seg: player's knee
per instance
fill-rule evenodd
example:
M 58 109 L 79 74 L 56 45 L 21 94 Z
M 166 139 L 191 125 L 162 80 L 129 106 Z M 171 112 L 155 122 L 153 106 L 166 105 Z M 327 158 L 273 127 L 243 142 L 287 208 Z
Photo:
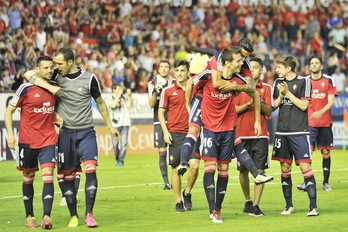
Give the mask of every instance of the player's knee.
M 42 174 L 42 180 L 44 184 L 49 184 L 53 183 L 53 174 L 51 173 L 45 173 L 47 174 Z
M 204 172 L 207 173 L 214 173 L 217 167 L 217 164 L 215 163 L 206 163 L 204 168 Z
M 89 164 L 91 165 L 87 165 L 85 168 L 85 173 L 88 174 L 92 173 L 96 173 L 96 166 L 93 164 Z
M 323 158 L 326 159 L 330 157 L 330 150 L 326 149 L 322 149 L 321 152 Z
M 35 172 L 30 172 L 24 173 L 23 171 L 23 183 L 26 184 L 32 184 L 34 181 L 35 176 Z
M 223 170 L 219 169 L 218 172 L 218 176 L 222 178 L 228 178 L 228 168 L 227 170 Z

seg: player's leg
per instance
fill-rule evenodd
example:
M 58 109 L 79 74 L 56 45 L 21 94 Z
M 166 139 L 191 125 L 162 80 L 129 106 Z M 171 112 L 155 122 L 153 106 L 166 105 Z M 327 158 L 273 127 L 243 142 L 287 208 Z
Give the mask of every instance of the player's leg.
M 308 210 L 307 216 L 318 216 L 319 214 L 317 208 L 317 204 L 316 181 L 312 169 L 311 165 L 312 161 L 311 156 L 311 151 L 309 141 L 309 136 L 305 135 L 300 136 L 293 136 L 288 138 L 291 144 L 291 152 L 292 150 L 296 160 L 296 164 L 299 164 L 303 176 L 307 191 L 307 193 L 310 203 L 309 212 Z
M 251 140 L 251 142 L 250 147 L 248 147 L 252 158 L 261 175 L 265 174 L 265 169 L 269 169 L 270 165 L 268 153 L 268 139 L 261 138 L 259 139 L 255 139 Z M 264 216 L 264 214 L 259 207 L 262 195 L 264 188 L 265 184 L 255 184 L 254 187 L 254 200 L 253 207 L 252 211 L 250 215 L 257 216 Z
M 242 190 L 245 199 L 245 203 L 243 211 L 245 213 L 250 213 L 253 205 L 253 202 L 250 195 L 250 185 L 249 174 L 248 170 L 244 167 L 244 165 L 239 162 L 239 159 L 237 162 L 237 169 L 239 172 L 239 180 Z M 246 141 L 243 141 L 243 146 L 247 148 L 248 144 L 248 143 L 247 139 Z
M 174 195 L 176 205 L 175 206 L 176 212 L 179 213 L 184 212 L 184 207 L 181 194 L 181 176 L 178 174 L 177 169 L 179 165 L 180 159 L 180 152 L 182 144 L 186 135 L 186 134 L 172 132 L 171 134 L 172 138 L 172 143 L 169 147 L 169 153 L 171 156 L 171 160 L 170 158 L 169 164 L 172 168 L 172 187 Z
M 35 218 L 34 217 L 33 203 L 34 193 L 34 189 L 33 184 L 35 176 L 35 172 L 33 170 L 32 172 L 28 171 L 23 171 L 23 178 L 22 191 L 24 204 L 26 216 L 26 227 L 29 228 L 35 228 L 37 227 Z
M 27 146 L 19 144 L 18 148 L 19 150 L 19 154 L 16 161 L 18 170 L 22 171 L 23 175 L 22 191 L 23 197 L 24 206 L 26 215 L 26 228 L 37 228 L 36 221 L 34 215 L 33 203 L 34 193 L 34 188 L 33 184 L 35 176 L 35 173 L 38 169 L 38 162 L 37 155 L 34 150 L 32 150 Z
M 291 179 L 292 162 L 293 158 L 289 151 L 291 150 L 290 146 L 287 140 L 287 137 L 278 135 L 275 135 L 274 145 L 273 150 L 272 160 L 276 160 L 280 162 L 281 168 L 281 182 L 283 195 L 286 203 L 285 209 L 280 213 L 283 215 L 288 215 L 293 213 L 294 209 L 292 199 L 292 177 Z
M 93 211 L 94 206 L 96 198 L 98 186 L 98 181 L 96 171 L 97 173 L 98 159 L 98 149 L 96 140 L 95 129 L 90 129 L 76 133 L 76 138 L 79 142 L 79 146 L 77 152 L 79 154 L 81 154 L 81 159 L 84 166 L 84 170 L 86 178 L 85 185 L 85 198 L 86 206 L 85 217 L 85 221 L 88 227 L 96 227 L 97 223 L 94 218 Z
M 330 150 L 326 149 L 322 149 L 321 152 L 323 158 L 322 162 L 323 176 L 323 189 L 326 191 L 331 191 L 331 187 L 329 185 L 330 170 L 331 166 L 331 161 Z
M 43 216 L 41 224 L 41 228 L 46 229 L 51 229 L 52 227 L 51 213 L 54 196 L 53 173 L 54 168 L 56 163 L 55 159 L 55 146 L 47 146 L 47 147 L 40 149 L 38 156 L 38 157 L 40 164 L 42 174 L 43 186 L 42 194 L 43 210 Z
M 68 227 L 77 227 L 79 223 L 78 219 L 76 199 L 76 192 L 75 181 L 76 168 L 79 167 L 80 160 L 75 149 L 75 143 L 71 142 L 75 137 L 76 133 L 72 130 L 65 129 L 61 129 L 59 134 L 57 159 L 58 163 L 58 177 L 64 179 L 60 186 L 61 186 L 62 192 L 69 210 L 70 215 L 70 219 Z
M 202 142 L 200 148 L 200 152 L 202 160 L 204 160 L 204 168 L 203 185 L 205 192 L 206 198 L 209 206 L 209 210 L 210 218 L 214 223 L 214 218 L 220 217 L 220 213 L 216 205 L 215 196 L 215 188 L 216 190 L 214 176 L 216 171 L 217 165 L 217 159 L 218 155 L 217 153 L 218 149 L 217 148 L 218 144 L 217 137 L 216 133 L 210 131 L 206 129 L 202 128 L 201 138 Z M 209 140 L 209 145 L 207 144 Z
M 197 140 L 199 140 L 199 136 L 201 129 L 202 124 L 201 119 L 201 103 L 202 99 L 198 96 L 194 96 L 191 103 L 190 107 L 189 124 L 189 130 L 187 136 L 186 136 L 181 149 L 180 156 L 180 164 L 178 168 L 178 172 L 181 176 L 182 175 L 187 171 L 187 167 L 189 158 L 193 153 L 196 146 L 197 148 Z
M 164 186 L 163 190 L 169 190 L 171 189 L 168 177 L 168 173 L 167 154 L 167 145 L 164 140 L 164 137 L 162 129 L 160 125 L 159 124 L 155 124 L 157 125 L 154 125 L 154 137 L 155 147 L 159 148 L 158 149 L 159 157 L 159 166 L 162 177 L 164 182 Z
M 199 171 L 200 159 L 197 157 L 192 157 L 191 155 L 191 159 L 189 161 L 189 169 L 187 178 L 187 182 L 186 187 L 182 193 L 182 197 L 184 202 L 184 205 L 187 210 L 191 210 L 192 208 L 192 196 L 191 191 L 197 179 Z
M 181 148 L 180 157 L 180 164 L 178 168 L 178 171 L 179 175 L 184 175 L 184 174 L 187 170 L 187 169 L 189 158 L 194 151 L 195 145 L 196 147 L 196 142 L 199 136 L 200 131 L 200 127 L 193 126 L 189 126 L 189 131 L 183 142 L 183 144 Z
M 244 147 L 240 140 L 240 138 L 236 138 L 234 144 L 234 152 L 239 162 L 253 175 L 255 184 L 259 184 L 266 183 L 273 180 L 273 176 L 269 176 L 261 175 L 260 174 L 251 157 L 247 150 Z
M 323 189 L 326 191 L 331 191 L 331 186 L 330 188 L 329 182 L 331 163 L 331 153 L 330 151 L 334 149 L 333 144 L 333 134 L 331 126 L 327 127 L 319 128 L 318 133 L 318 149 L 320 149 L 323 158 L 322 162 L 323 176 Z

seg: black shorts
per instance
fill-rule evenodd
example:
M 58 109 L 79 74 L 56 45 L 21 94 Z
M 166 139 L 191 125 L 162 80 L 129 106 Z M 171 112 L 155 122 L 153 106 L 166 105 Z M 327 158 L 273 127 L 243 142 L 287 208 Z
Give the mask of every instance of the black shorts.
M 247 150 L 251 157 L 257 169 L 264 170 L 269 168 L 270 167 L 270 163 L 268 153 L 268 139 L 264 138 L 259 138 L 261 139 L 242 139 L 242 143 L 245 149 Z M 241 171 L 242 172 L 247 170 L 243 165 L 238 162 L 237 163 L 237 170 Z
M 96 139 L 96 133 L 94 128 L 87 128 L 89 129 L 79 130 L 61 129 L 60 132 L 58 142 L 58 174 L 70 174 L 76 172 L 80 172 L 81 168 L 80 163 L 91 163 L 97 166 L 98 164 L 98 149 Z
M 169 165 L 173 166 L 172 167 L 172 168 L 176 168 L 180 163 L 180 158 L 181 148 L 183 144 L 183 142 L 186 136 L 186 134 L 174 132 L 171 132 L 172 140 L 172 145 L 169 145 Z
M 282 163 L 292 164 L 294 158 L 297 166 L 300 163 L 312 163 L 312 159 L 309 139 L 309 135 L 280 135 L 276 134 L 274 144 L 272 155 L 272 160 L 277 160 Z
M 313 150 L 314 151 L 316 147 L 320 150 L 325 149 L 332 150 L 334 149 L 333 140 L 334 142 L 333 138 L 332 125 L 329 126 L 331 127 L 310 127 L 310 143 Z
M 157 148 L 166 148 L 167 146 L 166 141 L 165 143 L 163 131 L 159 123 L 158 124 L 154 124 L 154 147 Z
M 51 145 L 43 148 L 37 149 L 33 149 L 29 148 L 29 145 L 25 144 L 18 144 L 19 154 L 17 154 L 17 169 L 24 172 L 35 172 L 39 170 L 38 162 L 40 163 L 40 167 L 42 168 L 47 167 L 52 167 L 54 168 L 56 164 L 55 151 L 55 145 Z

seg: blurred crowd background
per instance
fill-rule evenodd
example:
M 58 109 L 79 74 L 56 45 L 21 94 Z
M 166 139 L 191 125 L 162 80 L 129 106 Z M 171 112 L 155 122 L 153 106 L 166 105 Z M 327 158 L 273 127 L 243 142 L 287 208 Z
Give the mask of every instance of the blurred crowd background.
M 348 58 L 348 1 L 344 0 L 188 0 L 41 0 L 0 0 L 0 92 L 15 91 L 23 81 L 22 76 L 25 71 L 34 67 L 37 56 L 46 55 L 52 56 L 60 47 L 71 47 L 76 53 L 76 65 L 95 73 L 99 79 L 103 92 L 111 92 L 112 82 L 122 83 L 134 92 L 146 92 L 148 83 L 156 71 L 160 60 L 168 60 L 173 64 L 176 59 L 186 59 L 193 46 L 220 50 L 237 43 L 243 36 L 247 37 L 253 42 L 255 51 L 253 55 L 264 60 L 266 70 L 263 81 L 273 85 L 274 79 L 274 58 L 285 53 L 295 54 L 299 62 L 298 72 L 302 75 L 308 75 L 307 57 L 318 53 L 324 60 L 324 71 L 335 79 L 338 91 L 343 92 L 347 90 Z

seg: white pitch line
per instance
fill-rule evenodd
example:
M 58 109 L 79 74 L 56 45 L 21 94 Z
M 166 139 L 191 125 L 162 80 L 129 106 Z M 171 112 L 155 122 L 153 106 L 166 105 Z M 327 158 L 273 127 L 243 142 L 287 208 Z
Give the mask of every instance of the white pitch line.
M 158 182 L 153 182 L 155 183 L 135 184 L 130 185 L 114 186 L 98 187 L 98 190 L 103 190 L 119 188 L 124 188 L 143 187 L 158 187 L 156 186 L 161 185 L 164 183 Z M 0 200 L 11 199 L 20 198 L 24 197 L 22 195 L 19 195 L 15 196 L 10 196 L 0 197 Z M 348 171 L 348 168 L 343 168 L 339 169 L 336 169 L 337 172 L 346 171 Z M 228 186 L 240 186 L 239 182 L 237 183 L 229 183 Z M 272 184 L 270 185 L 280 184 L 280 183 L 272 181 L 266 184 L 268 185 Z M 282 173 L 267 173 L 269 175 L 278 176 Z M 202 182 L 202 180 L 197 179 L 195 186 L 204 186 L 201 184 L 197 184 L 197 182 Z M 301 173 L 301 171 L 292 171 L 292 174 L 296 174 Z M 232 176 L 228 179 L 235 179 L 240 178 L 237 176 Z M 339 182 L 345 183 L 348 183 L 348 180 L 343 180 Z M 313 170 L 313 172 L 320 172 L 323 170 Z M 35 194 L 35 196 L 40 196 L 43 194 L 41 193 L 37 193 L 39 194 Z M 84 190 L 84 189 L 80 189 L 79 192 L 85 191 Z M 62 192 L 58 191 L 60 192 L 55 192 L 55 194 L 59 194 Z M 181 182 L 186 183 L 186 180 Z M 293 184 L 297 184 L 294 181 Z M 253 184 L 251 180 L 251 184 Z

